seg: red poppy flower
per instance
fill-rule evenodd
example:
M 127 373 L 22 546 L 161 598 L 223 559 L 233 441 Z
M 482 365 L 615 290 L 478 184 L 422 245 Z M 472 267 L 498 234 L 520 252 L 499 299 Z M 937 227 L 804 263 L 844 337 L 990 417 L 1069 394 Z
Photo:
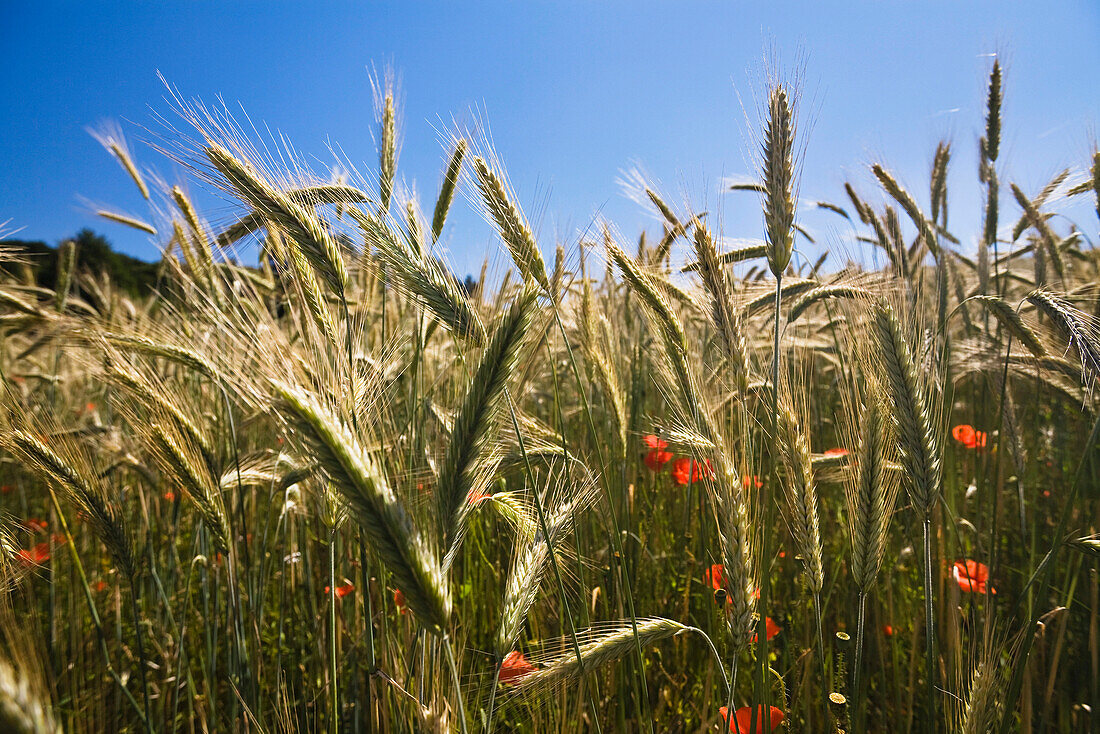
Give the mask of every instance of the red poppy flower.
M 50 537 L 54 545 L 65 545 L 67 542 L 67 536 L 60 534 L 54 534 Z
M 710 461 L 706 460 L 701 463 L 686 457 L 682 457 L 677 459 L 673 462 L 672 473 L 673 480 L 678 484 L 685 485 L 698 482 L 705 477 L 709 478 L 713 477 L 713 471 Z
M 28 518 L 23 524 L 25 528 L 33 532 L 45 531 L 48 526 L 47 522 L 39 518 Z
M 956 561 L 953 566 L 952 574 L 960 589 L 965 592 L 974 592 L 982 594 L 986 594 L 989 577 L 989 569 L 985 564 L 972 560 Z M 989 592 L 995 594 L 996 590 L 989 586 Z
M 836 448 L 831 448 L 825 451 L 824 454 L 826 456 L 846 456 L 850 453 L 847 449 L 838 447 Z
M 729 721 L 729 731 L 741 734 L 750 734 L 752 722 L 752 710 L 748 707 L 742 707 L 735 712 L 733 720 L 728 720 L 728 707 L 722 706 L 719 711 L 723 721 Z M 774 730 L 781 724 L 785 717 L 784 713 L 774 706 L 770 707 L 770 716 L 765 717 L 763 707 L 758 705 L 757 721 L 755 733 L 761 734 L 765 731 L 763 718 L 770 719 L 766 731 L 770 732 Z
M 107 589 L 107 584 L 104 580 L 99 580 L 94 587 L 96 592 L 101 592 Z
M 967 448 L 978 448 L 985 447 L 987 442 L 987 433 L 975 430 L 971 425 L 965 424 L 960 424 L 952 428 L 952 435 L 954 439 L 962 444 Z
M 408 611 L 405 597 L 403 593 L 400 589 L 394 589 L 393 596 L 395 605 L 401 615 L 406 615 Z
M 88 402 L 85 407 L 85 411 L 88 412 L 92 412 L 96 410 L 96 405 L 92 402 Z
M 644 436 L 644 441 L 647 446 L 653 449 L 663 449 L 669 446 L 668 442 L 661 439 L 655 435 L 651 435 Z
M 505 656 L 501 664 L 499 676 L 499 680 L 501 684 L 507 684 L 517 682 L 531 673 L 535 672 L 536 668 L 518 651 L 512 651 Z
M 162 495 L 164 500 L 168 502 L 174 502 L 176 498 L 175 492 L 171 490 L 167 490 Z
M 49 560 L 51 556 L 50 549 L 50 544 L 46 542 L 42 542 L 35 545 L 33 549 L 21 549 L 17 552 L 17 556 L 21 562 L 27 565 L 39 565 L 44 563 Z
M 342 598 L 354 592 L 354 585 L 348 583 L 343 585 L 336 587 L 335 594 L 337 598 Z M 326 585 L 324 588 L 324 593 L 329 596 L 331 587 Z
M 974 428 L 968 424 L 960 424 L 953 427 L 951 432 L 954 439 L 964 444 L 970 443 L 974 440 L 975 432 Z
M 674 454 L 664 451 L 659 448 L 652 448 L 646 455 L 644 459 L 644 463 L 651 471 L 658 472 L 663 468 L 663 466 L 674 458 Z
M 0 494 L 9 494 L 14 491 L 14 487 L 11 485 L 2 485 L 0 488 Z
M 889 637 L 893 636 L 894 632 L 892 625 L 887 624 L 883 626 L 882 631 L 885 636 Z
M 705 580 L 711 585 L 715 591 L 724 587 L 724 566 L 721 564 L 713 564 L 704 573 Z
M 472 492 L 468 497 L 468 501 L 471 506 L 475 506 L 484 500 L 491 499 L 491 495 L 483 492 Z
M 765 617 L 766 632 L 767 640 L 772 640 L 782 629 L 769 617 Z M 751 642 L 754 644 L 758 641 L 758 633 L 753 633 Z
M 744 475 L 742 478 L 742 484 L 745 489 L 749 489 L 754 488 L 758 489 L 763 486 L 763 482 L 758 475 Z

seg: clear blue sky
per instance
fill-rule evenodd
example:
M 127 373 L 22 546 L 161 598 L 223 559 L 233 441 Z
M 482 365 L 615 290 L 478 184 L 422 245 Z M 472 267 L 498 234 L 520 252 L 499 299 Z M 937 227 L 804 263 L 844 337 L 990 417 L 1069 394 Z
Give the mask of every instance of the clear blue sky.
M 658 228 L 654 216 L 625 197 L 615 179 L 640 162 L 678 205 L 687 198 L 721 216 L 725 236 L 758 238 L 761 221 L 751 194 L 719 194 L 723 177 L 750 174 L 746 123 L 737 92 L 751 105 L 751 86 L 761 87 L 763 53 L 772 45 L 786 67 L 805 56 L 805 111 L 811 113 L 801 193 L 807 199 L 843 200 L 842 182 L 851 177 L 866 194 L 874 190 L 866 164 L 882 159 L 925 201 L 930 155 L 941 136 L 953 140 L 951 227 L 969 243 L 979 221 L 975 142 L 981 128 L 988 54 L 999 51 L 1007 69 L 1002 177 L 1033 191 L 1061 168 L 1085 164 L 1100 120 L 1100 2 L 764 2 L 486 2 L 119 2 L 0 3 L 0 220 L 24 238 L 55 242 L 85 225 L 105 233 L 121 250 L 150 259 L 158 255 L 148 237 L 94 217 L 87 200 L 144 215 L 144 203 L 121 171 L 84 129 L 106 119 L 118 119 L 129 134 L 140 166 L 152 166 L 171 181 L 183 172 L 139 142 L 154 113 L 169 113 L 158 70 L 185 96 L 243 106 L 252 120 L 282 132 L 304 153 L 331 163 L 325 141 L 333 141 L 362 169 L 374 170 L 373 117 L 367 66 L 392 63 L 402 80 L 404 129 L 399 175 L 416 185 L 430 211 L 445 156 L 436 131 L 452 118 L 469 121 L 472 106 L 482 110 L 521 202 L 536 222 L 545 252 L 559 239 L 571 243 L 597 212 L 611 218 L 630 239 L 643 227 Z M 476 271 L 484 254 L 500 251 L 484 224 L 461 201 L 446 244 L 458 272 Z M 806 213 L 805 222 L 826 242 L 842 239 L 829 215 Z M 219 199 L 200 195 L 216 222 L 232 215 Z

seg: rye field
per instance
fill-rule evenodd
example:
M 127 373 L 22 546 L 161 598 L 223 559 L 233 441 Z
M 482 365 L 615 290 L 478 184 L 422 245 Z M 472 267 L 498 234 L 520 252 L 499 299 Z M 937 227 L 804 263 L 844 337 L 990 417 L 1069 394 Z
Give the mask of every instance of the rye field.
M 50 283 L 35 282 L 42 259 L 0 244 L 0 732 L 603 732 L 1033 732 L 1100 732 L 1100 394 L 1099 153 L 1033 191 L 1001 176 L 1003 68 L 991 61 L 978 139 L 929 149 L 926 180 L 902 184 L 885 159 L 869 165 L 875 186 L 848 184 L 820 203 L 799 198 L 800 150 L 824 142 L 806 138 L 798 85 L 775 80 L 762 89 L 752 130 L 753 179 L 728 194 L 759 200 L 758 230 L 733 232 L 676 193 L 636 176 L 633 192 L 664 224 L 641 234 L 598 220 L 578 241 L 559 243 L 537 234 L 486 135 L 453 130 L 440 148 L 438 187 L 419 197 L 399 185 L 399 130 L 393 87 L 379 83 L 373 168 L 337 178 L 272 150 L 221 111 L 178 100 L 173 135 L 139 148 L 111 129 L 100 140 L 150 205 L 140 218 L 105 210 L 105 218 L 147 231 L 161 245 L 155 287 L 138 294 L 81 265 L 77 243 L 59 246 Z M 505 265 L 462 280 L 441 249 L 451 211 L 470 206 L 493 226 Z M 978 145 L 980 190 L 980 232 L 956 231 L 949 218 L 952 145 Z M 798 221 L 807 206 L 828 211 L 860 247 L 810 260 L 791 256 L 811 243 Z M 233 203 L 207 216 L 192 201 L 200 188 Z M 1086 221 L 1060 211 L 1085 200 Z M 158 158 L 181 179 L 156 175 Z

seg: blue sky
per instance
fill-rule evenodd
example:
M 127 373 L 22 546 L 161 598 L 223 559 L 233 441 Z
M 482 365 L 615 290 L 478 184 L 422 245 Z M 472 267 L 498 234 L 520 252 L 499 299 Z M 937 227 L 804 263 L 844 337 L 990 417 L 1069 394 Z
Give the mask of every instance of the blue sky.
M 536 224 L 544 251 L 551 254 L 555 241 L 572 243 L 597 214 L 608 218 L 631 240 L 643 228 L 660 229 L 653 214 L 625 197 L 616 179 L 639 163 L 682 211 L 687 202 L 711 212 L 727 237 L 760 237 L 761 220 L 755 200 L 748 194 L 720 194 L 723 177 L 751 175 L 751 142 L 741 99 L 751 114 L 768 48 L 790 69 L 804 58 L 802 197 L 842 202 L 846 178 L 868 195 L 876 191 L 866 166 L 881 159 L 925 202 L 931 153 L 940 137 L 953 140 L 950 225 L 969 248 L 980 221 L 975 142 L 981 130 L 989 53 L 999 53 L 1007 68 L 1002 176 L 1033 192 L 1062 167 L 1085 165 L 1099 122 L 1100 2 L 938 2 L 602 2 L 401 3 L 195 2 L 0 3 L 0 166 L 0 219 L 21 238 L 57 241 L 83 226 L 94 226 L 124 251 L 149 259 L 158 257 L 150 238 L 93 216 L 93 204 L 145 215 L 144 203 L 124 174 L 85 129 L 112 118 L 129 134 L 138 162 L 173 181 L 185 172 L 141 143 L 156 114 L 172 116 L 158 71 L 185 96 L 226 104 L 287 137 L 303 155 L 331 164 L 330 141 L 363 171 L 376 169 L 368 66 L 392 64 L 402 80 L 404 130 L 399 175 L 418 189 L 429 212 L 446 160 L 438 132 L 456 120 L 486 119 L 522 205 Z M 476 272 L 485 254 L 498 258 L 499 244 L 461 198 L 444 243 L 458 272 Z M 807 210 L 802 217 L 821 243 L 850 249 L 839 219 Z M 226 222 L 233 213 L 224 201 L 191 185 L 213 222 Z M 1081 217 L 1087 232 L 1096 230 L 1087 205 Z

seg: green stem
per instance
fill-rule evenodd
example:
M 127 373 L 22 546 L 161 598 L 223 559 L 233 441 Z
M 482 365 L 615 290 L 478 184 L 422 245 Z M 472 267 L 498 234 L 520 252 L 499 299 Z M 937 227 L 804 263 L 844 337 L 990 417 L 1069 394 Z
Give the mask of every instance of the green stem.
M 460 681 L 455 661 L 451 642 L 448 635 L 444 635 L 443 640 L 446 652 L 455 690 L 455 697 L 461 732 L 467 734 L 467 728 L 465 710 L 462 695 Z
M 924 596 L 926 635 L 925 653 L 927 706 L 928 731 L 934 734 L 937 730 L 937 721 L 935 701 L 935 657 L 934 653 L 935 637 L 933 599 L 931 543 L 931 515 L 926 515 L 923 522 L 924 578 Z
M 329 571 L 329 626 L 330 638 L 329 642 L 330 662 L 330 683 L 331 687 L 330 700 L 330 726 L 333 734 L 337 734 L 339 730 L 339 718 L 337 652 L 336 603 L 335 564 L 336 549 L 335 545 L 336 539 L 335 527 L 330 533 L 328 573 Z
M 855 710 L 853 720 L 853 731 L 857 734 L 862 734 L 863 724 L 861 713 L 863 709 L 861 691 L 863 656 L 865 640 L 866 592 L 861 589 L 859 593 L 857 616 L 857 622 L 853 668 L 853 680 L 851 692 L 851 697 Z
M 1052 536 L 1051 547 L 1043 561 L 1032 577 L 1039 578 L 1038 588 L 1034 596 L 1036 603 L 1023 630 L 1023 637 L 1020 650 L 1013 666 L 1014 672 L 1006 695 L 1003 699 L 1006 703 L 999 730 L 1000 734 L 1006 734 L 1010 731 L 1021 687 L 1024 672 L 1035 637 L 1034 631 L 1039 615 L 1034 609 L 1039 609 L 1047 595 L 1056 558 L 1061 547 L 1080 491 L 1081 479 L 1091 451 L 1100 437 L 1100 415 L 1098 413 L 1078 466 L 1070 493 L 1062 512 L 1059 523 Z

